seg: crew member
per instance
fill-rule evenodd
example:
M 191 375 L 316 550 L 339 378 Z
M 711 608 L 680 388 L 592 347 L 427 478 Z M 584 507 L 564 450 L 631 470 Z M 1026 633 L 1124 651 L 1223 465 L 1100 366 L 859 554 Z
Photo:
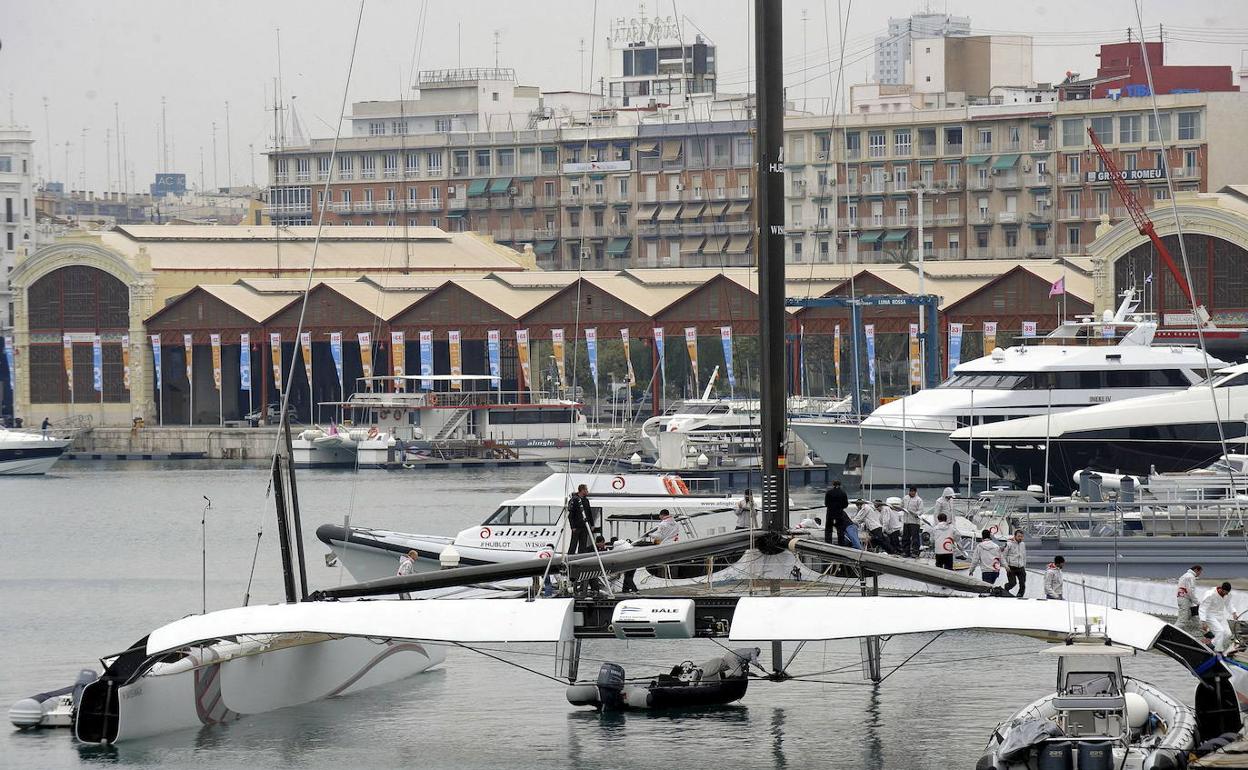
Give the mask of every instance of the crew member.
M 658 525 L 646 533 L 646 537 L 651 537 L 655 544 L 661 544 L 678 541 L 679 535 L 679 527 L 667 509 L 660 510 L 660 520 Z
M 737 503 L 736 510 L 736 530 L 749 529 L 758 527 L 757 516 L 757 512 L 751 489 L 747 488 L 744 492 L 742 499 Z
M 999 576 L 1001 564 L 1001 549 L 992 538 L 990 531 L 985 529 L 982 533 L 981 541 L 976 544 L 973 554 L 973 563 L 972 570 L 977 566 L 981 571 L 981 579 L 986 583 L 995 584 Z
M 1203 567 L 1199 565 L 1193 565 L 1179 578 L 1176 592 L 1177 626 L 1191 636 L 1199 638 L 1202 632 L 1199 620 L 1199 605 L 1196 582 L 1203 572 Z
M 1055 599 L 1059 600 L 1063 599 L 1064 578 L 1063 571 L 1065 560 L 1063 556 L 1057 555 L 1054 559 L 1047 567 L 1044 578 L 1044 587 L 1046 599 Z
M 1238 619 L 1239 615 L 1233 611 L 1230 596 L 1233 587 L 1228 581 L 1223 583 L 1207 593 L 1200 603 L 1199 610 L 1200 619 L 1204 630 L 1213 634 L 1213 647 L 1215 651 L 1226 652 L 1232 647 L 1235 637 L 1231 630 L 1231 622 Z
M 936 522 L 931 531 L 932 543 L 935 556 L 935 563 L 937 567 L 953 570 L 954 552 L 960 549 L 957 539 L 957 534 L 945 513 L 937 513 Z
M 901 550 L 903 555 L 912 558 L 918 558 L 921 550 L 920 529 L 920 518 L 923 511 L 924 502 L 917 492 L 917 487 L 910 486 L 906 496 L 902 499 L 903 519 L 901 538 L 902 546 Z
M 880 501 L 876 499 L 876 505 L 881 511 L 883 527 L 888 537 L 891 548 L 890 554 L 900 555 L 902 551 L 901 542 L 902 520 L 902 503 L 899 497 L 889 497 L 886 505 L 882 505 Z
M 953 509 L 952 501 L 954 496 L 954 490 L 947 486 L 934 504 L 933 514 L 935 522 L 935 517 L 942 513 L 946 514 L 947 520 L 956 530 L 956 515 Z
M 862 525 L 869 534 L 870 543 L 877 549 L 890 554 L 895 553 L 883 526 L 883 513 L 870 501 L 864 501 L 860 507 L 860 511 L 862 515 Z
M 419 559 L 419 555 L 417 551 L 413 549 L 404 554 L 400 558 L 398 568 L 396 572 L 396 576 L 401 577 L 410 575 L 414 573 L 417 560 Z M 399 595 L 401 599 L 410 599 L 410 593 L 404 592 Z
M 841 480 L 834 480 L 831 487 L 825 494 L 825 501 L 827 528 L 825 530 L 825 542 L 832 542 L 833 530 L 835 530 L 836 545 L 846 546 L 848 541 L 847 534 L 848 526 L 852 523 L 846 513 L 849 503 L 848 496 L 842 488 Z
M 567 505 L 569 525 L 572 529 L 569 551 L 570 554 L 587 553 L 592 550 L 592 543 L 591 532 L 594 526 L 593 511 L 589 498 L 587 485 L 580 483 L 576 492 L 570 497 Z
M 1026 586 L 1026 546 L 1024 542 L 1024 534 L 1022 530 L 1017 530 L 1011 539 L 1007 541 L 1002 551 L 1007 575 L 1007 581 L 1003 589 L 1009 593 L 1017 581 L 1019 588 L 1016 596 L 1020 599 L 1025 598 Z

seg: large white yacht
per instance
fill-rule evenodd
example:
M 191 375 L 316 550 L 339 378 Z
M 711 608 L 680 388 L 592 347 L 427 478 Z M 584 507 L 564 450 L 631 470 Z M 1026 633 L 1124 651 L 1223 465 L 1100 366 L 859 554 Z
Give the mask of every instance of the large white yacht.
M 1226 365 L 1194 348 L 1153 344 L 1157 325 L 1154 316 L 1135 313 L 1135 292 L 1128 292 L 1117 312 L 1100 320 L 1087 316 L 1064 322 L 1048 335 L 956 366 L 953 376 L 936 388 L 925 390 L 883 405 L 857 424 L 823 419 L 794 420 L 791 428 L 827 465 L 840 468 L 843 476 L 859 476 L 863 486 L 962 486 L 972 468 L 969 455 L 949 439 L 950 433 L 962 427 L 977 435 L 981 425 L 1020 418 L 1059 413 L 1094 405 L 1185 389 L 1205 378 L 1209 369 Z
M 46 473 L 67 450 L 71 440 L 39 433 L 0 428 L 0 475 L 40 475 Z

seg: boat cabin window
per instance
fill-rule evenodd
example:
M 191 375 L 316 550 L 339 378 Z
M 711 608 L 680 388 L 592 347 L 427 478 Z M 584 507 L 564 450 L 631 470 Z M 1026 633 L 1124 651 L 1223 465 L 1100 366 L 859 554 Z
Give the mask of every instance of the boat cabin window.
M 1234 387 L 1248 385 L 1248 372 L 1243 372 L 1239 373 L 1229 373 L 1217 379 L 1213 383 L 1213 387 L 1217 388 L 1230 387 Z
M 1189 378 L 1180 369 L 1115 369 L 1111 370 L 1093 370 L 1017 373 L 959 373 L 945 381 L 940 387 L 1009 390 L 1058 390 L 1071 389 L 1092 390 L 1108 388 L 1181 388 L 1191 385 Z
M 1117 674 L 1109 672 L 1071 671 L 1067 673 L 1063 694 L 1068 695 L 1090 696 L 1099 695 L 1115 695 L 1121 693 L 1117 683 Z
M 562 506 L 526 505 L 503 505 L 484 524 L 493 526 L 508 525 L 551 525 L 557 523 L 562 510 Z
M 574 421 L 574 411 L 569 409 L 503 409 L 499 410 L 491 410 L 489 414 L 489 421 L 491 425 L 553 424 L 566 424 Z

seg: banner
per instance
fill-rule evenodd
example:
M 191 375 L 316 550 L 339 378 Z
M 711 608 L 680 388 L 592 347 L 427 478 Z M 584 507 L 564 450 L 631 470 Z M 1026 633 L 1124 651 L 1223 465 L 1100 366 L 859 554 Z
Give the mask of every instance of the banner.
M 10 392 L 13 396 L 14 402 L 16 399 L 15 374 L 15 359 L 13 347 L 13 337 L 7 336 L 3 339 L 7 367 Z
M 72 394 L 74 389 L 72 340 L 69 334 L 63 334 L 63 363 L 67 378 L 69 392 Z
M 240 333 L 240 360 L 239 364 L 240 386 L 240 390 L 246 391 L 250 393 L 252 389 L 250 335 L 249 333 Z
M 836 387 L 839 394 L 841 379 L 841 328 L 839 324 L 834 325 L 834 337 L 833 358 Z
M 1065 287 L 1065 276 L 1063 275 L 1053 282 L 1050 288 L 1048 296 L 1050 298 L 1061 295 L 1065 295 L 1066 292 Z
M 636 383 L 635 373 L 631 358 L 630 334 L 627 328 L 621 328 L 620 332 L 624 350 L 624 355 L 627 368 L 627 380 L 629 387 L 634 387 Z
M 1033 338 L 1037 336 L 1037 322 L 1033 321 L 1022 321 L 1022 336 L 1025 338 Z
M 371 333 L 367 332 L 360 332 L 356 334 L 359 347 L 362 375 L 366 380 L 366 390 L 372 391 L 373 383 L 368 379 L 373 377 L 374 372 L 373 368 L 372 345 Z
M 909 383 L 912 390 L 916 390 L 922 388 L 922 364 L 920 356 L 919 336 L 919 325 L 912 322 L 909 326 Z
M 491 383 L 492 387 L 501 388 L 501 339 L 499 330 L 489 330 L 487 333 L 487 351 L 489 362 L 489 371 L 492 379 Z
M 657 327 L 653 329 L 655 347 L 660 369 L 662 382 L 666 381 L 665 343 L 665 333 L 663 327 Z
M 876 378 L 875 339 L 875 330 L 873 324 L 868 324 L 864 326 L 866 345 L 866 351 L 868 370 L 868 382 L 871 386 L 875 386 Z
M 431 377 L 433 373 L 432 342 L 432 330 L 419 332 L 420 373 L 422 377 Z M 421 379 L 421 388 L 425 390 L 433 390 L 434 387 L 432 379 Z
M 281 337 L 281 333 L 270 333 L 270 349 L 275 388 L 276 393 L 282 392 L 283 388 L 282 356 Z
M 130 354 L 130 339 L 128 335 L 122 335 L 121 349 L 123 372 L 123 386 L 124 390 L 129 391 L 131 387 Z M 13 367 L 10 363 L 10 373 Z
M 733 356 L 732 343 L 733 339 L 731 326 L 725 326 L 720 328 L 727 380 L 731 391 L 735 390 L 735 376 L 733 364 Z
M 161 358 L 161 340 L 159 335 L 150 335 L 153 354 L 153 365 L 156 387 L 158 392 L 162 390 L 163 386 L 163 378 Z
M 401 379 L 405 374 L 405 342 L 404 333 L 400 331 L 396 332 L 391 331 L 391 372 L 396 390 L 405 390 L 405 382 Z
M 1115 335 L 1115 325 L 1111 323 L 1107 323 L 1102 325 L 1101 329 L 1103 338 L 1112 339 Z
M 948 361 L 948 376 L 953 376 L 955 367 L 960 363 L 962 339 L 963 335 L 963 323 L 949 323 L 949 330 Z
M 560 387 L 566 387 L 567 382 L 566 378 L 565 363 L 565 338 L 563 329 L 553 329 L 551 333 L 552 335 L 552 354 L 554 358 L 559 380 Z
M 310 393 L 312 389 L 312 349 L 311 336 L 310 332 L 301 332 L 299 341 L 302 353 L 303 366 L 309 386 Z
M 587 351 L 587 356 L 592 380 L 596 391 L 598 388 L 598 371 L 597 348 L 597 335 L 596 328 L 587 328 L 585 332 Z
M 989 322 L 987 321 L 983 323 L 983 355 L 990 355 L 996 346 L 997 322 L 993 321 Z
M 103 390 L 102 349 L 101 337 L 98 334 L 93 336 L 92 343 L 93 390 L 102 394 Z
M 685 334 L 686 345 L 696 389 L 700 392 L 700 378 L 698 368 L 697 333 L 696 327 L 685 327 Z M 694 397 L 698 397 L 697 393 Z
M 193 335 L 188 333 L 183 335 L 185 367 L 185 372 L 188 383 L 193 383 Z
M 798 381 L 803 394 L 807 394 L 807 381 L 805 355 L 804 324 L 799 324 L 798 356 L 799 362 L 799 374 Z
M 517 353 L 522 374 L 521 390 L 531 389 L 531 363 L 529 353 L 529 334 L 527 329 L 516 329 Z
M 222 371 L 221 348 L 221 335 L 218 333 L 214 334 L 210 334 L 210 340 L 212 360 L 214 386 L 218 391 L 222 391 Z
M 460 331 L 456 330 L 448 331 L 449 348 L 450 374 L 454 377 L 458 377 L 462 375 L 462 351 L 461 346 Z M 451 379 L 451 390 L 462 390 L 462 379 Z
M 344 364 L 343 353 L 343 340 L 341 332 L 330 332 L 331 357 L 335 366 L 337 376 L 340 387 L 340 393 L 345 398 Z

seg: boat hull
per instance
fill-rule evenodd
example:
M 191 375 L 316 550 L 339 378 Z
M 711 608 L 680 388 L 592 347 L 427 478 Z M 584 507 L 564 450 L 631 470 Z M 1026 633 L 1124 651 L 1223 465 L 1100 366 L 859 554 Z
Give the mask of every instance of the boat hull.
M 0 476 L 9 475 L 43 475 L 51 469 L 68 448 L 69 441 L 51 440 L 41 440 L 37 438 L 29 442 L 9 442 L 0 449 Z
M 969 479 L 972 461 L 968 454 L 949 439 L 947 432 L 938 430 L 908 430 L 904 433 L 898 428 L 823 422 L 793 422 L 790 428 L 830 467 L 840 468 L 844 475 L 860 475 L 863 486 L 891 486 L 914 485 L 924 487 L 962 487 Z

